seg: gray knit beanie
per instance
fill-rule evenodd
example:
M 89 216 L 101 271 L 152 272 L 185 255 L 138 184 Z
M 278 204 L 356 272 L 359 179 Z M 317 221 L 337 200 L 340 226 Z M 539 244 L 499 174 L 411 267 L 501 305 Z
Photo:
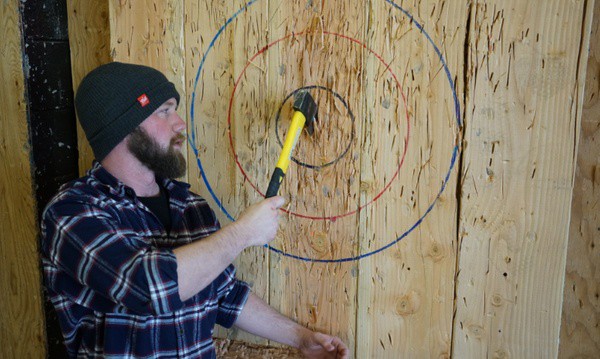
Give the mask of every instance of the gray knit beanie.
M 78 89 L 75 98 L 76 111 L 81 125 L 91 146 L 97 161 L 101 160 L 130 133 L 168 99 L 175 98 L 179 104 L 180 97 L 174 85 L 158 70 L 146 66 L 113 62 L 98 67 L 85 76 Z

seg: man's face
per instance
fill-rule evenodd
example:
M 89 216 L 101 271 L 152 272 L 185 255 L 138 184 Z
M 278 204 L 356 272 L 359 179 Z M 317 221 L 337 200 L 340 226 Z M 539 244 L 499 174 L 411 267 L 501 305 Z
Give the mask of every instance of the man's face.
M 185 159 L 180 150 L 186 138 L 182 133 L 185 129 L 185 122 L 180 118 L 176 112 L 177 104 L 175 99 L 170 99 L 161 106 L 129 135 L 127 147 L 138 160 L 155 173 L 156 176 L 167 178 L 176 178 L 181 177 L 185 174 L 186 166 Z

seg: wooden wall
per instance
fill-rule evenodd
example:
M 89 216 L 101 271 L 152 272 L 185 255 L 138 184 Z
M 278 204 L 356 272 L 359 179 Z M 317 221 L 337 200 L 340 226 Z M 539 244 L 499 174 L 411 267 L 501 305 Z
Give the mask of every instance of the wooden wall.
M 0 3 L 0 36 L 2 40 L 0 44 L 1 63 L 0 68 L 0 177 L 0 358 L 37 358 L 45 356 L 45 337 L 42 307 L 42 296 L 37 239 L 38 232 L 31 174 L 24 78 L 24 68 L 22 60 L 21 30 L 19 16 L 19 0 L 11 0 Z
M 189 122 L 188 181 L 212 203 L 225 225 L 248 205 L 260 199 L 279 150 L 276 133 L 282 138 L 290 108 L 286 95 L 303 86 L 324 86 L 311 91 L 320 104 L 321 122 L 314 138 L 303 136 L 295 154 L 305 164 L 327 164 L 342 155 L 337 163 L 316 169 L 294 163 L 281 191 L 288 198 L 287 213 L 273 247 L 304 259 L 300 260 L 259 248 L 250 249 L 237 261 L 241 277 L 250 282 L 255 291 L 279 310 L 306 325 L 342 336 L 358 358 L 450 356 L 548 357 L 557 356 L 570 207 L 585 69 L 585 59 L 592 2 L 536 1 L 449 2 L 419 1 L 392 4 L 384 1 L 356 2 L 209 2 L 190 0 L 184 2 L 108 1 L 109 34 L 100 47 L 110 44 L 109 59 L 145 63 L 161 68 L 185 95 L 181 113 Z M 361 260 L 335 261 L 356 257 L 384 247 L 405 234 L 401 242 Z M 235 332 L 219 334 L 264 345 L 262 340 Z M 455 113 L 455 99 L 460 107 L 459 117 Z M 455 145 L 461 150 L 453 160 Z M 281 121 L 275 118 L 281 107 Z
M 69 40 L 71 51 L 71 57 L 73 86 L 76 90 L 80 82 L 86 74 L 98 66 L 111 61 L 110 52 L 110 35 L 108 1 L 96 1 L 92 7 L 88 1 L 67 1 L 68 13 Z M 87 141 L 81 127 L 78 122 L 78 136 L 79 166 L 80 174 L 84 175 L 91 166 L 93 155 L 92 150 Z
M 351 346 L 355 358 L 442 357 L 475 358 L 599 356 L 597 249 L 597 159 L 597 30 L 593 30 L 592 54 L 586 62 L 594 1 L 427 1 L 265 1 L 241 2 L 129 0 L 92 2 L 69 0 L 69 23 L 74 89 L 87 71 L 110 60 L 138 62 L 158 67 L 175 83 L 182 95 L 180 113 L 189 123 L 188 178 L 194 189 L 207 197 L 225 225 L 245 207 L 261 198 L 279 151 L 276 133 L 283 137 L 291 108 L 286 96 L 302 86 L 323 86 L 311 90 L 319 103 L 320 118 L 315 136 L 302 135 L 295 155 L 304 165 L 293 163 L 280 193 L 289 198 L 281 229 L 272 247 L 305 259 L 297 259 L 262 248 L 248 249 L 237 262 L 241 277 L 276 308 L 307 326 L 339 335 Z M 2 78 L 2 100 L 12 115 L 2 118 L 2 157 L 19 159 L 2 165 L 2 196 L 19 195 L 1 209 L 2 229 L 13 225 L 1 244 L 2 276 L 3 308 L 14 308 L 0 315 L 2 357 L 43 357 L 38 262 L 10 261 L 35 252 L 35 228 L 29 176 L 16 1 L 1 6 L 4 23 Z M 89 169 L 93 155 L 80 133 L 80 171 Z M 233 330 L 219 335 L 263 345 L 268 342 Z M 573 194 L 576 160 L 579 166 Z M 7 45 L 13 57 L 6 62 Z M 24 320 L 32 325 L 12 326 Z M 382 249 L 359 260 L 352 259 Z
M 565 281 L 559 354 L 559 358 L 594 358 L 599 356 L 600 350 L 600 249 L 600 170 L 600 21 L 600 1 L 596 1 L 594 9 L 594 20 L 590 40 L 590 51 L 587 60 L 587 71 L 582 116 L 581 131 L 573 196 Z
M 469 83 L 467 93 L 465 143 L 461 180 L 460 247 L 456 294 L 456 317 L 454 323 L 454 353 L 459 357 L 555 357 L 558 351 L 562 296 L 572 189 L 581 116 L 585 62 L 580 59 L 586 55 L 591 14 L 590 4 L 582 1 L 569 2 L 561 1 L 525 2 L 515 0 L 481 3 L 474 5 L 468 67 Z

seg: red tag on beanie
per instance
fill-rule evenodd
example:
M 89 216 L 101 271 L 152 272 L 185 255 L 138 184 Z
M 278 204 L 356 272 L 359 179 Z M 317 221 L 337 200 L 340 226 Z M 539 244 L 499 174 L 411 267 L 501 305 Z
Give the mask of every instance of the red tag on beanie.
M 150 101 L 147 96 L 146 94 L 143 94 L 137 98 L 137 100 L 140 104 L 143 108 L 144 107 L 150 103 Z

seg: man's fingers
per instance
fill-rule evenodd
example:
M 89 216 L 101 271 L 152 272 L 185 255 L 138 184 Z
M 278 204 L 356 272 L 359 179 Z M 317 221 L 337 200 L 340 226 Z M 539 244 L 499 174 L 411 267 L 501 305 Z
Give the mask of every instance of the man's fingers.
M 303 346 L 304 347 L 303 352 L 307 358 L 317 357 L 322 358 L 328 357 L 327 358 L 335 357 L 337 359 L 348 359 L 349 355 L 349 350 L 341 339 L 337 337 L 318 332 L 313 332 L 313 334 L 309 336 Z
M 326 349 L 329 351 L 337 350 L 337 354 L 336 358 L 340 358 L 343 359 L 348 358 L 349 352 L 347 348 L 341 339 L 337 337 L 332 337 L 330 342 L 328 343 L 331 347 L 331 349 Z
M 336 338 L 334 337 L 329 336 L 322 333 L 315 333 L 315 338 L 320 345 L 325 349 L 328 351 L 332 351 L 336 349 L 336 345 L 332 344 Z
M 341 340 L 340 341 L 338 345 L 337 344 L 339 357 L 341 359 L 347 359 L 349 355 L 349 350 Z

